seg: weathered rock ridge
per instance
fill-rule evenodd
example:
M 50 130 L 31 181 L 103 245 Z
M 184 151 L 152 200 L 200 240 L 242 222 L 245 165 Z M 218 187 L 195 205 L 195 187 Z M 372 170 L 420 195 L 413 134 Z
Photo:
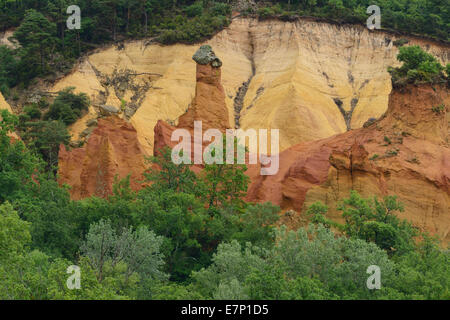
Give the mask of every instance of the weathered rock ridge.
M 135 190 L 142 188 L 143 174 L 146 168 L 144 161 L 143 152 L 138 141 L 136 130 L 127 122 L 115 116 L 99 119 L 98 124 L 83 147 L 68 150 L 63 146 L 60 147 L 59 158 L 59 182 L 71 186 L 70 194 L 73 199 L 80 199 L 91 196 L 105 197 L 112 194 L 112 187 L 116 176 L 120 179 L 124 178 L 129 174 L 131 175 L 130 180 L 131 188 Z
M 270 201 L 287 210 L 293 210 L 298 213 L 292 218 L 299 223 L 306 207 L 317 201 L 321 201 L 330 207 L 329 218 L 341 220 L 340 212 L 336 210 L 339 200 L 349 196 L 350 190 L 355 190 L 366 197 L 374 196 L 397 195 L 405 207 L 405 211 L 401 216 L 411 221 L 417 226 L 438 235 L 441 239 L 450 240 L 450 179 L 449 118 L 450 95 L 447 87 L 410 86 L 402 90 L 395 90 L 390 95 L 389 108 L 383 117 L 365 128 L 354 130 L 318 141 L 302 143 L 287 149 L 280 154 L 280 170 L 275 176 L 259 176 L 258 167 L 251 167 L 248 172 L 252 180 L 248 195 L 249 201 Z M 435 106 L 445 106 L 441 111 Z

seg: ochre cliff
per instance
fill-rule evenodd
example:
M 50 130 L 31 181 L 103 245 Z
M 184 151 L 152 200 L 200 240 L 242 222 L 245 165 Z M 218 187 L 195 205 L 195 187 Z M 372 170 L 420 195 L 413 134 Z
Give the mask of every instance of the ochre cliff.
M 336 210 L 339 200 L 349 196 L 350 190 L 355 190 L 366 197 L 392 195 L 397 195 L 405 207 L 405 212 L 400 216 L 411 221 L 417 226 L 434 234 L 445 240 L 450 240 L 450 156 L 448 128 L 448 115 L 450 103 L 449 89 L 445 87 L 412 86 L 391 92 L 389 103 L 389 109 L 381 119 L 365 127 L 318 141 L 302 143 L 289 148 L 280 154 L 280 170 L 275 176 L 259 176 L 258 168 L 252 167 L 248 172 L 252 180 L 248 195 L 249 201 L 271 201 L 285 209 L 290 209 L 298 212 L 292 217 L 298 224 L 305 208 L 318 200 L 329 206 L 329 218 L 341 220 L 340 212 Z M 435 106 L 445 105 L 443 110 L 438 111 Z
M 100 197 L 104 197 L 112 193 L 112 186 L 116 176 L 121 179 L 131 174 L 130 181 L 131 187 L 136 190 L 142 187 L 143 174 L 146 168 L 144 161 L 143 152 L 138 141 L 136 131 L 129 123 L 117 117 L 112 116 L 107 118 L 99 119 L 98 124 L 83 147 L 68 150 L 62 145 L 59 154 L 59 182 L 71 186 L 70 194 L 73 199 L 79 199 L 94 195 Z
M 11 113 L 14 113 L 11 108 L 10 106 L 5 100 L 1 92 L 0 93 L 0 111 L 3 110 L 7 110 Z M 20 138 L 15 132 L 11 132 L 13 133 L 8 134 L 12 139 L 13 140 L 20 140 Z
M 92 103 L 88 114 L 71 127 L 74 140 L 80 140 L 79 134 L 86 131 L 88 120 L 98 117 L 100 105 L 109 105 L 121 110 L 118 116 L 99 120 L 97 128 L 88 137 L 84 147 L 70 151 L 60 150 L 60 181 L 72 185 L 72 197 L 77 199 L 92 195 L 105 196 L 110 193 L 115 174 L 122 177 L 131 172 L 133 188 L 139 188 L 139 178 L 144 170 L 143 156 L 152 154 L 164 146 L 173 146 L 177 143 L 169 140 L 175 128 L 192 129 L 193 120 L 202 120 L 205 128 L 279 129 L 281 154 L 278 175 L 261 177 L 258 166 L 250 166 L 248 172 L 252 180 L 248 196 L 249 201 L 270 201 L 297 212 L 292 218 L 294 224 L 300 222 L 304 208 L 316 201 L 322 201 L 330 207 L 329 217 L 340 220 L 337 203 L 353 189 L 365 196 L 396 194 L 405 205 L 403 217 L 448 241 L 450 234 L 449 179 L 450 161 L 448 140 L 450 116 L 448 88 L 408 87 L 402 91 L 393 91 L 387 66 L 399 66 L 396 57 L 399 49 L 392 44 L 399 36 L 379 31 L 370 31 L 361 26 L 338 25 L 308 20 L 285 22 L 269 20 L 238 19 L 207 42 L 222 60 L 222 68 L 196 64 L 191 58 L 200 45 L 183 45 L 163 46 L 143 41 L 126 42 L 123 46 L 100 49 L 84 59 L 72 73 L 55 84 L 52 92 L 70 86 L 89 95 Z M 448 45 L 406 36 L 411 44 L 418 44 L 445 64 L 449 61 L 450 53 Z M 443 103 L 446 109 L 438 112 L 432 108 Z M 373 123 L 364 126 L 369 118 Z
M 9 111 L 11 114 L 12 112 L 12 110 L 10 106 L 5 100 L 1 92 L 0 93 L 0 110 L 5 109 Z
M 368 118 L 378 118 L 386 111 L 391 85 L 387 67 L 399 65 L 395 58 L 399 50 L 392 43 L 402 37 L 379 31 L 370 31 L 362 26 L 338 25 L 304 19 L 293 22 L 237 18 L 225 29 L 206 42 L 211 45 L 223 63 L 221 74 L 230 126 L 238 125 L 242 128 L 271 128 L 280 129 L 281 150 L 298 143 L 325 138 L 346 131 L 348 127 L 359 129 Z M 121 108 L 123 101 L 130 110 L 127 117 L 136 129 L 141 146 L 146 154 L 152 154 L 154 128 L 158 119 L 176 125 L 179 117 L 186 112 L 195 95 L 196 85 L 196 65 L 191 58 L 200 45 L 181 45 L 163 46 L 142 40 L 123 43 L 123 47 L 111 47 L 98 50 L 84 59 L 72 73 L 55 84 L 51 91 L 56 91 L 68 86 L 75 86 L 77 91 L 86 92 L 92 99 L 91 113 L 95 114 L 98 105 L 105 104 Z M 449 61 L 450 51 L 448 45 L 409 37 L 409 44 L 418 44 L 445 63 Z M 75 141 L 86 126 L 87 116 L 72 127 Z

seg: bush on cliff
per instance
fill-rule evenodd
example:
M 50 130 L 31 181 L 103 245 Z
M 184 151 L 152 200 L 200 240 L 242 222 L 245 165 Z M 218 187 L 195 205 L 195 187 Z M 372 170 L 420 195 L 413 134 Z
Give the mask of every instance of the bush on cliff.
M 89 99 L 87 95 L 83 93 L 77 94 L 74 93 L 74 87 L 69 87 L 57 93 L 59 94 L 55 99 L 48 112 L 44 116 L 44 120 L 59 120 L 63 122 L 67 125 L 71 124 L 81 117 L 82 113 L 88 109 L 89 103 Z
M 420 84 L 421 83 L 438 83 L 446 81 L 446 76 L 443 72 L 445 69 L 434 56 L 426 52 L 419 46 L 403 46 L 399 48 L 399 53 L 397 56 L 397 60 L 403 62 L 402 66 L 395 68 L 389 67 L 388 70 L 392 77 L 392 82 L 394 86 L 401 86 L 410 83 Z

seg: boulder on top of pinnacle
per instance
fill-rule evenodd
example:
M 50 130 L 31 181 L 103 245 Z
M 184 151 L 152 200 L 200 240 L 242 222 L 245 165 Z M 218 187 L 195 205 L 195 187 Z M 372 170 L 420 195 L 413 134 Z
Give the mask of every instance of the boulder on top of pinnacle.
M 219 68 L 222 66 L 222 62 L 215 54 L 210 45 L 202 45 L 196 52 L 192 57 L 195 62 L 202 65 L 207 65 L 211 63 L 212 67 Z

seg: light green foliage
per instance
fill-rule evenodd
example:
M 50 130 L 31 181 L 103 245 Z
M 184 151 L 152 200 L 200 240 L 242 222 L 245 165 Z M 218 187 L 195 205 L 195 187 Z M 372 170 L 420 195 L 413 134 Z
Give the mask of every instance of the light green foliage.
M 224 286 L 230 286 L 231 282 L 234 281 L 234 286 L 236 290 L 241 290 L 236 288 L 237 286 L 236 281 L 240 283 L 244 282 L 246 278 L 252 269 L 260 270 L 263 269 L 266 263 L 255 251 L 260 251 L 260 248 L 253 248 L 249 242 L 244 248 L 234 239 L 231 243 L 226 243 L 220 244 L 212 259 L 213 263 L 210 267 L 193 273 L 192 278 L 194 279 L 197 290 L 205 297 L 211 297 L 215 295 L 223 294 Z M 222 287 L 220 292 L 217 291 L 222 282 Z
M 13 259 L 15 255 L 20 255 L 24 253 L 25 247 L 31 240 L 29 228 L 30 228 L 29 223 L 21 220 L 17 213 L 8 202 L 0 205 L 0 260 L 5 261 Z
M 166 283 L 168 284 L 163 284 L 154 288 L 154 293 L 153 291 L 152 299 L 157 300 L 204 300 L 204 298 L 189 285 L 188 286 L 182 285 L 175 283 Z
M 109 282 L 100 283 L 97 278 L 95 270 L 90 266 L 86 259 L 81 259 L 78 264 L 80 268 L 81 274 L 80 289 L 69 289 L 67 286 L 67 280 L 70 274 L 67 274 L 67 268 L 74 264 L 68 260 L 62 259 L 56 259 L 52 264 L 50 269 L 48 272 L 48 294 L 50 299 L 61 300 L 102 300 L 125 299 L 129 299 L 129 297 L 117 293 L 118 288 Z
M 399 48 L 399 52 L 397 59 L 404 64 L 398 68 L 389 68 L 392 78 L 392 81 L 395 86 L 410 83 L 436 83 L 445 81 L 445 76 L 443 73 L 444 68 L 437 60 L 434 56 L 426 52 L 420 46 L 403 46 Z
M 124 271 L 126 282 L 135 272 L 143 277 L 153 279 L 160 279 L 166 277 L 160 270 L 163 264 L 162 257 L 160 253 L 160 249 L 163 239 L 144 227 L 141 227 L 134 231 L 130 228 L 125 228 L 120 232 L 116 232 L 112 227 L 109 221 L 101 220 L 97 223 L 92 224 L 86 237 L 86 241 L 81 245 L 81 251 L 88 259 L 96 274 L 99 283 L 103 281 L 105 268 L 107 264 L 113 269 L 122 262 L 126 264 Z
M 296 232 L 289 232 L 284 229 L 280 229 L 274 255 L 280 266 L 284 266 L 289 277 L 295 278 L 299 276 L 319 279 L 329 290 L 342 298 L 355 296 L 370 298 L 370 293 L 366 287 L 366 268 L 371 265 L 378 265 L 383 271 L 383 283 L 387 285 L 393 273 L 394 264 L 390 262 L 386 253 L 375 245 L 361 240 L 342 237 L 336 237 L 332 231 L 320 225 L 316 226 L 310 225 L 308 229 L 300 229 Z

